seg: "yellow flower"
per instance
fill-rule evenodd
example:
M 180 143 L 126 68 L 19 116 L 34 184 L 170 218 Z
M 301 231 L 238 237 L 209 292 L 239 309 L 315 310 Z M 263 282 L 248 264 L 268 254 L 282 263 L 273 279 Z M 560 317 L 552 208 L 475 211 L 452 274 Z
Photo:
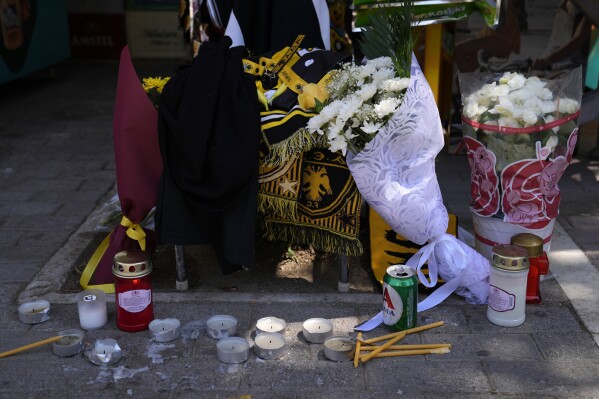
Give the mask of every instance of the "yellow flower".
M 329 98 L 329 94 L 326 89 L 326 88 L 313 83 L 304 85 L 302 91 L 298 96 L 298 103 L 300 107 L 304 110 L 309 110 L 313 109 L 316 105 L 316 99 L 321 103 L 323 103 Z
M 163 78 L 159 77 L 151 77 L 147 78 L 143 78 L 143 88 L 146 93 L 147 93 L 153 89 L 157 89 L 158 93 L 162 93 L 163 88 L 165 84 L 169 81 L 170 77 Z

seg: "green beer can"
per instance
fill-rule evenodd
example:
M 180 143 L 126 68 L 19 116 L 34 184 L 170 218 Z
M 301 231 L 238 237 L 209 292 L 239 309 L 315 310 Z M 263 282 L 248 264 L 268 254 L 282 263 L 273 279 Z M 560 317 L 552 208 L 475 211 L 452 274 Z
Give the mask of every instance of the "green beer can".
M 402 331 L 416 326 L 417 306 L 417 288 L 418 280 L 414 269 L 405 265 L 392 265 L 387 268 L 386 273 L 383 279 L 383 296 L 384 300 L 383 307 L 383 323 L 395 330 Z

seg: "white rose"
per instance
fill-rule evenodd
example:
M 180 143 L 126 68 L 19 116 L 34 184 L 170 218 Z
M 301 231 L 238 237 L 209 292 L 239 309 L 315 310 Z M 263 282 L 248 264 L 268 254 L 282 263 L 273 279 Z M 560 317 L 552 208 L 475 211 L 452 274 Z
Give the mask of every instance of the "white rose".
M 535 125 L 538 119 L 536 113 L 530 110 L 525 110 L 522 115 L 523 121 L 528 125 L 530 126 Z
M 508 81 L 513 78 L 513 76 L 517 74 L 516 72 L 504 72 L 504 73 L 500 79 L 499 78 L 499 83 L 502 84 L 507 84 Z
M 499 103 L 494 107 L 494 111 L 496 111 L 492 113 L 498 113 L 501 115 L 505 116 L 509 116 L 513 115 L 514 111 L 514 104 L 507 98 L 502 98 Z
M 552 93 L 548 88 L 544 87 L 539 90 L 539 92 L 538 97 L 542 99 L 543 100 L 551 100 L 553 99 L 553 95 Z
M 508 79 L 507 84 L 512 90 L 518 89 L 524 86 L 526 81 L 526 79 L 523 75 L 515 73 Z
M 479 110 L 478 104 L 474 102 L 471 102 L 466 104 L 463 111 L 465 116 L 470 119 L 475 120 L 477 116 L 481 115 L 480 114 L 478 108 Z
M 508 95 L 510 91 L 510 87 L 508 85 L 502 84 L 497 86 L 493 89 L 492 96 L 495 96 L 499 98 L 504 97 Z
M 497 120 L 499 126 L 517 128 L 521 127 L 519 123 L 513 118 L 507 117 L 502 117 Z
M 541 104 L 541 108 L 543 113 L 546 114 L 553 113 L 557 109 L 556 105 L 554 101 L 543 101 Z
M 479 98 L 487 98 L 491 96 L 496 86 L 495 82 L 488 84 L 484 84 L 479 91 L 475 93 Z
M 545 87 L 546 83 L 536 76 L 531 76 L 533 77 L 530 77 L 526 80 L 525 87 L 536 90 Z
M 515 90 L 509 93 L 508 98 L 515 103 L 519 105 L 522 105 L 524 101 L 532 97 L 533 93 L 529 90 L 526 88 L 520 88 L 522 89 Z
M 535 97 L 531 97 L 524 102 L 524 106 L 525 112 L 527 111 L 532 112 L 536 115 L 540 115 L 542 111 L 542 102 L 539 98 Z
M 578 102 L 572 99 L 567 98 L 563 98 L 559 100 L 559 112 L 563 113 L 572 114 L 578 111 L 579 107 L 579 106 Z

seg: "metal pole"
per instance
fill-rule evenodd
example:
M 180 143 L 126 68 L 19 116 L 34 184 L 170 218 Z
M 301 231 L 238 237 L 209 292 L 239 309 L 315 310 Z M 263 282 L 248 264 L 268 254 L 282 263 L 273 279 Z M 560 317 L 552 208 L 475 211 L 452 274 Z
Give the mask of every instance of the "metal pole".
M 348 292 L 350 288 L 349 279 L 349 270 L 350 258 L 345 254 L 339 254 L 340 271 L 338 285 L 338 292 Z
M 184 291 L 188 289 L 188 279 L 186 274 L 185 261 L 184 250 L 184 246 L 180 245 L 174 245 L 175 252 L 176 272 L 177 273 L 176 280 L 176 289 Z

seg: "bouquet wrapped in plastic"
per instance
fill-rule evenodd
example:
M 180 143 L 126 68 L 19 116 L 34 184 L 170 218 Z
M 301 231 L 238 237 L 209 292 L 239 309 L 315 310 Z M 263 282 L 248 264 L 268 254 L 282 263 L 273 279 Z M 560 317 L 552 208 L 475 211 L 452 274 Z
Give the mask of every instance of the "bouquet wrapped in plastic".
M 410 81 L 402 102 L 390 119 L 358 154 L 348 156 L 348 165 L 358 188 L 369 205 L 398 233 L 417 244 L 424 245 L 407 263 L 417 269 L 420 282 L 427 287 L 435 287 L 438 275 L 448 282 L 419 304 L 418 311 L 425 310 L 436 305 L 454 291 L 463 296 L 471 303 L 486 303 L 488 291 L 489 262 L 465 243 L 446 233 L 448 222 L 448 214 L 443 202 L 435 171 L 435 158 L 444 145 L 443 134 L 437 107 L 431 90 L 414 56 L 412 57 Z M 426 279 L 420 270 L 427 260 L 430 280 Z
M 490 257 L 492 247 L 499 244 L 508 244 L 512 235 L 525 232 L 540 236 L 545 242 L 545 251 L 549 250 L 551 236 L 560 201 L 560 192 L 557 184 L 571 160 L 578 134 L 577 122 L 582 94 L 582 79 L 580 67 L 552 80 L 544 80 L 534 76 L 528 77 L 518 73 L 506 73 L 498 75 L 488 75 L 477 73 L 459 75 L 463 106 L 463 130 L 471 171 L 471 204 L 475 233 L 476 250 Z
M 418 305 L 418 311 L 429 309 L 442 301 L 454 291 L 463 296 L 471 303 L 485 303 L 488 295 L 489 262 L 472 248 L 447 233 L 448 214 L 443 202 L 435 171 L 435 158 L 444 145 L 443 134 L 437 106 L 432 92 L 412 52 L 415 43 L 412 29 L 414 3 L 408 1 L 398 8 L 382 8 L 368 18 L 371 25 L 363 34 L 361 49 L 368 59 L 363 65 L 344 65 L 337 71 L 333 71 L 326 87 L 327 97 L 317 103 L 318 114 L 310 119 L 307 128 L 327 141 L 331 150 L 347 154 L 347 163 L 358 189 L 366 201 L 396 233 L 415 243 L 424 246 L 406 263 L 416 269 L 420 282 L 427 287 L 436 287 L 439 275 L 447 282 Z M 382 321 L 381 313 L 359 330 L 372 329 Z M 421 269 L 428 260 L 428 279 Z

